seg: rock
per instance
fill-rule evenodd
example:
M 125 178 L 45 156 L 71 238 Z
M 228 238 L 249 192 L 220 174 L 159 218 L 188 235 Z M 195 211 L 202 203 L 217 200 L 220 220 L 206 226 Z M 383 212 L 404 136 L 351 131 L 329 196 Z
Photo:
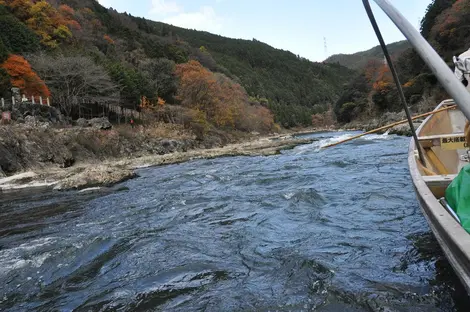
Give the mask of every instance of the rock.
M 84 128 L 88 127 L 89 125 L 89 121 L 84 118 L 78 118 L 76 122 L 77 126 Z
M 3 145 L 0 141 L 0 167 L 2 168 L 2 172 L 10 174 L 12 173 L 21 171 L 23 168 L 19 155 L 14 151 L 19 147 L 13 142 L 11 142 L 11 145 Z
M 32 181 L 38 177 L 36 173 L 32 172 L 26 172 L 24 173 L 23 173 L 0 179 L 0 185 L 13 184 L 23 184 L 28 183 Z
M 404 136 L 412 136 L 412 134 L 411 129 L 408 123 L 400 125 L 394 127 L 390 130 L 389 134 L 394 134 Z M 416 123 L 414 124 L 415 130 L 421 125 Z
M 37 122 L 36 118 L 33 116 L 29 115 L 25 117 L 25 123 L 30 126 L 36 126 Z
M 2 178 L 6 177 L 6 175 L 3 171 L 0 165 L 0 178 Z
M 50 127 L 50 123 L 48 122 L 41 122 L 43 123 L 39 123 L 39 125 L 38 125 L 40 129 L 45 130 L 49 129 Z
M 390 124 L 392 123 L 406 119 L 406 115 L 405 111 L 400 111 L 402 112 L 388 112 L 384 113 L 381 119 L 381 124 L 384 125 Z
M 89 122 L 92 127 L 98 129 L 104 130 L 108 130 L 112 128 L 112 124 L 109 122 L 108 118 L 104 117 L 102 118 L 95 118 L 90 120 Z
M 137 176 L 134 171 L 128 169 L 124 169 L 116 167 L 109 167 L 102 165 L 98 166 L 87 168 L 81 172 L 71 176 L 59 182 L 54 189 L 59 190 L 68 190 L 75 189 L 80 190 L 100 186 L 104 186 L 108 187 L 135 177 Z

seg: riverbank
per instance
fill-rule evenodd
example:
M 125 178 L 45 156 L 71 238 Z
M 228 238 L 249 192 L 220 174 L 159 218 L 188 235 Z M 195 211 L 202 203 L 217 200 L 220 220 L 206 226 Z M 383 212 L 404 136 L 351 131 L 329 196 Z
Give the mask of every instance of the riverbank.
M 371 131 L 397 122 L 406 120 L 406 115 L 404 111 L 400 112 L 389 112 L 385 113 L 379 118 L 373 118 L 365 120 L 363 119 L 358 119 L 344 125 L 343 124 L 343 129 L 350 130 Z M 378 134 L 382 134 L 387 132 L 390 134 L 394 134 L 402 136 L 412 136 L 412 132 L 409 125 L 406 121 L 405 123 L 398 125 L 394 127 L 377 132 Z M 423 120 L 418 120 L 413 123 L 416 130 L 421 124 Z
M 197 142 L 186 134 L 180 133 L 179 140 L 158 138 L 153 142 L 149 137 L 145 143 L 153 148 L 145 150 L 143 145 L 140 151 L 130 152 L 116 152 L 114 157 L 108 157 L 102 155 L 112 155 L 106 148 L 110 148 L 110 144 L 115 144 L 115 149 L 134 149 L 138 136 L 132 136 L 133 142 L 125 143 L 116 139 L 106 143 L 101 140 L 95 140 L 89 135 L 111 137 L 117 135 L 107 131 L 92 131 L 92 133 L 80 133 L 87 138 L 80 137 L 82 141 L 91 144 L 96 144 L 95 148 L 101 146 L 103 150 L 96 150 L 96 154 L 90 155 L 90 149 L 78 149 L 63 148 L 69 146 L 63 142 L 56 146 L 55 152 L 62 156 L 49 158 L 50 164 L 37 163 L 31 155 L 27 161 L 31 164 L 36 163 L 23 172 L 6 177 L 0 179 L 0 191 L 7 191 L 38 187 L 51 187 L 57 190 L 85 189 L 101 186 L 108 187 L 136 176 L 135 170 L 139 168 L 178 163 L 194 159 L 219 157 L 224 156 L 265 156 L 277 154 L 280 150 L 293 148 L 298 145 L 312 143 L 312 139 L 297 138 L 292 134 L 287 134 L 264 137 L 255 136 L 239 138 L 242 142 L 226 144 L 222 142 L 212 143 L 216 146 L 208 149 L 209 142 Z M 69 159 L 70 166 L 66 165 L 65 159 Z M 35 152 L 28 150 L 27 156 Z M 48 144 L 47 140 L 42 144 Z M 176 133 L 172 133 L 173 138 Z M 30 136 L 30 140 L 35 136 Z

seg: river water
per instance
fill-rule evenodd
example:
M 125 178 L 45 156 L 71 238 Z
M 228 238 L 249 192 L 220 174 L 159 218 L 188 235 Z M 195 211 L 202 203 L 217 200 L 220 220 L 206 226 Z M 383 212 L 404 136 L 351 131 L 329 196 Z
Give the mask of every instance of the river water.
M 408 138 L 383 135 L 370 136 L 327 150 L 319 150 L 320 145 L 346 137 L 352 133 L 320 133 L 311 135 L 320 141 L 269 157 L 233 157 L 192 161 L 182 164 L 139 170 L 140 177 L 113 188 L 90 193 L 41 191 L 0 195 L 0 310 L 12 311 L 330 311 L 468 311 L 469 299 L 432 236 L 415 198 L 407 167 Z

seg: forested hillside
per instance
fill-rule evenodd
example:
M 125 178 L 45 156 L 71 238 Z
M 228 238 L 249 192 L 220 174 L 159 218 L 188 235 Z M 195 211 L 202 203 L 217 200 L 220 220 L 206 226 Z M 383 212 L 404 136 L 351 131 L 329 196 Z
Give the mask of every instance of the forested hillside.
M 274 125 L 273 120 L 286 127 L 312 125 L 312 114 L 326 112 L 338 98 L 342 91 L 343 85 L 354 76 L 354 72 L 340 65 L 314 63 L 286 51 L 278 50 L 258 41 L 230 39 L 204 32 L 184 29 L 120 13 L 103 7 L 96 0 L 0 0 L 0 94 L 7 97 L 11 86 L 19 87 L 24 93 L 51 96 L 65 114 L 73 114 L 74 97 L 88 98 L 92 101 L 109 101 L 125 107 L 153 111 L 162 110 L 163 106 L 183 107 L 185 112 L 181 122 L 188 123 L 188 118 L 205 129 L 210 125 L 220 128 L 230 128 L 246 131 L 270 131 Z
M 369 50 L 360 52 L 352 54 L 338 54 L 330 56 L 325 62 L 328 63 L 337 63 L 351 69 L 358 70 L 363 70 L 370 61 L 384 61 L 384 55 L 380 46 L 379 45 Z M 389 52 L 393 57 L 400 57 L 398 56 L 412 46 L 407 41 L 400 41 L 387 45 Z
M 362 72 L 351 82 L 335 106 L 335 113 L 339 122 L 349 122 L 356 119 L 366 120 L 380 115 L 387 111 L 398 111 L 402 109 L 395 86 L 388 67 L 382 63 L 375 61 L 369 61 Z M 453 70 L 452 57 L 470 49 L 470 0 L 435 0 L 430 3 L 421 24 L 421 33 L 449 65 Z M 417 112 L 428 111 L 434 108 L 440 101 L 448 96 L 429 69 L 415 52 L 410 48 L 402 53 L 399 57 L 394 60 L 407 100 L 413 111 Z

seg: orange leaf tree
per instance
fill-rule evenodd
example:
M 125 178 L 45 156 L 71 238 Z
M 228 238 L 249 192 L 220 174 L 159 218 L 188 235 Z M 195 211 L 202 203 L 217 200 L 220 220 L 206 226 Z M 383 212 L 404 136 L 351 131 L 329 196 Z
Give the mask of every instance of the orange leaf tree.
M 11 85 L 20 89 L 24 93 L 35 96 L 40 95 L 45 97 L 49 97 L 51 95 L 49 90 L 43 80 L 32 70 L 31 66 L 28 61 L 21 56 L 17 55 L 10 55 L 6 61 L 0 66 L 2 68 L 7 72 L 10 77 Z
M 54 8 L 51 4 L 44 0 L 37 1 L 25 0 L 0 0 L 0 4 L 7 6 L 15 16 L 26 23 L 41 39 L 41 43 L 45 46 L 51 48 L 56 48 L 60 42 L 66 41 L 72 37 L 71 28 L 76 29 L 80 29 L 80 26 L 74 18 L 74 10 L 71 8 L 65 5 L 60 6 L 59 9 Z
M 269 131 L 269 128 L 274 124 L 272 113 L 266 108 L 259 105 L 250 105 L 248 99 L 246 92 L 243 87 L 233 81 L 229 78 L 222 74 L 215 74 L 202 66 L 199 62 L 193 60 L 186 63 L 176 65 L 176 73 L 180 80 L 180 85 L 178 91 L 178 97 L 184 106 L 204 112 L 209 120 L 217 126 L 224 128 L 234 128 L 246 131 L 263 129 L 263 131 Z

